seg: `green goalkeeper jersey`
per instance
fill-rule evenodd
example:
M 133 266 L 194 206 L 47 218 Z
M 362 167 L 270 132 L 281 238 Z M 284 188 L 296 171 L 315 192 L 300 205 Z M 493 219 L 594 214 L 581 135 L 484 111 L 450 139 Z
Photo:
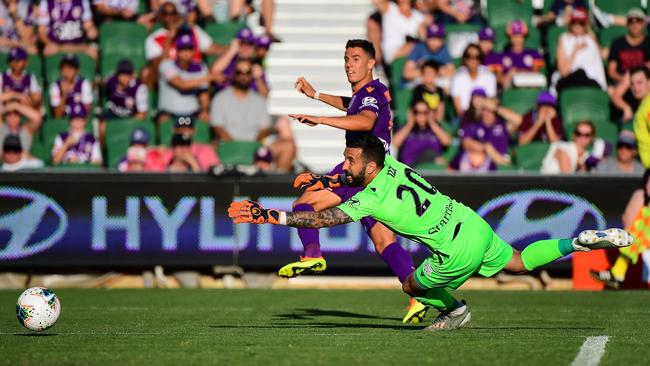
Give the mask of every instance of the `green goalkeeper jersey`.
M 355 221 L 370 216 L 402 236 L 425 245 L 434 251 L 443 251 L 452 242 L 455 225 L 464 222 L 469 215 L 476 215 L 471 209 L 443 194 L 430 184 L 410 167 L 387 155 L 385 159 L 384 167 L 366 188 L 338 206 L 338 207 Z

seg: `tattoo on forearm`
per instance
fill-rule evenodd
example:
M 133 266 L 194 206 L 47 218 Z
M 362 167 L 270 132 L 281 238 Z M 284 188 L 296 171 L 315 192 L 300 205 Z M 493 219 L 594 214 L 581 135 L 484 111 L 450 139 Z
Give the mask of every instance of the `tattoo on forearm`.
M 290 226 L 302 228 L 316 228 L 329 227 L 349 223 L 353 221 L 348 215 L 338 208 L 337 207 L 318 212 L 286 212 L 287 225 Z

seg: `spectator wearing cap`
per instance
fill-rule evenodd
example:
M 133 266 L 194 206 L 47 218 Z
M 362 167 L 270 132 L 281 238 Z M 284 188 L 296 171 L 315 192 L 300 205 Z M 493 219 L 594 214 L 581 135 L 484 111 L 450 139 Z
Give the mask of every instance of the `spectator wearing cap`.
M 66 116 L 70 116 L 72 110 L 77 106 L 81 105 L 85 111 L 89 111 L 93 101 L 92 86 L 89 81 L 79 76 L 79 60 L 77 56 L 73 54 L 67 54 L 60 60 L 60 78 L 49 86 L 49 92 L 50 106 L 52 109 L 52 113 L 55 118 L 60 118 Z
M 398 160 L 408 165 L 412 166 L 419 163 L 437 161 L 443 151 L 451 142 L 451 137 L 440 124 L 435 114 L 423 100 L 419 100 L 412 104 L 408 114 L 406 124 L 395 133 L 392 142 L 394 147 L 399 149 Z
M 0 53 L 4 53 L 9 52 L 11 48 L 22 47 L 32 54 L 36 54 L 38 51 L 36 47 L 36 38 L 33 30 L 34 18 L 35 14 L 33 0 L 13 0 L 11 1 L 0 1 L 0 31 Z
M 564 137 L 562 122 L 557 111 L 557 100 L 555 96 L 545 90 L 538 94 L 536 101 L 536 107 L 522 116 L 517 114 L 518 118 L 514 121 L 518 126 L 519 133 L 518 142 L 519 145 L 524 145 L 534 141 L 538 141 L 550 143 L 561 141 Z
M 179 134 L 173 134 L 171 142 L 172 157 L 167 166 L 167 171 L 172 172 L 200 172 L 201 170 L 200 166 L 197 160 L 191 152 L 192 139 L 189 135 Z
M 650 69 L 645 66 L 636 66 L 626 72 L 621 82 L 616 85 L 611 97 L 611 101 L 615 108 L 612 109 L 612 121 L 619 121 L 623 124 L 629 123 L 632 120 L 642 101 L 646 95 L 650 94 Z
M 104 109 L 100 123 L 100 140 L 103 145 L 106 125 L 106 122 L 114 119 L 131 118 L 143 120 L 147 117 L 148 105 L 148 88 L 135 75 L 134 65 L 127 58 L 119 61 L 114 75 L 110 76 L 106 82 L 104 88 L 105 102 Z
M 96 60 L 98 56 L 98 50 L 96 46 L 85 42 L 88 40 L 93 41 L 97 38 L 98 33 L 93 21 L 93 16 L 89 0 L 50 0 L 48 1 L 41 1 L 39 7 L 38 29 L 39 39 L 45 46 L 43 50 L 43 55 L 48 56 L 62 52 L 84 53 Z
M 85 164 L 102 165 L 102 157 L 99 142 L 95 139 L 93 135 L 86 130 L 87 118 L 87 113 L 82 105 L 76 105 L 69 114 L 70 122 L 69 130 L 58 135 L 55 139 L 52 154 L 52 162 L 54 165 L 65 164 Z
M 436 85 L 436 81 L 438 78 L 438 69 L 439 65 L 433 61 L 427 61 L 420 66 L 421 84 L 420 84 L 414 88 L 413 93 L 412 103 L 420 101 L 424 101 L 429 108 L 434 114 L 437 121 L 441 121 L 444 120 L 445 112 L 444 91 Z
M 403 81 L 410 82 L 421 78 L 419 67 L 424 63 L 428 61 L 433 61 L 440 65 L 438 71 L 440 76 L 448 78 L 452 75 L 455 69 L 452 58 L 445 44 L 445 29 L 443 25 L 439 24 L 433 24 L 426 27 L 426 40 L 415 45 L 408 58 L 403 71 Z
M 450 89 L 450 94 L 452 98 L 455 111 L 457 116 L 461 117 L 470 106 L 470 102 L 473 90 L 479 88 L 483 89 L 488 97 L 496 97 L 497 91 L 497 82 L 495 74 L 485 66 L 481 65 L 483 56 L 479 47 L 477 44 L 469 44 L 463 53 L 462 61 L 463 66 L 456 71 L 451 80 Z
M 561 90 L 567 87 L 595 87 L 605 90 L 607 86 L 603 65 L 601 60 L 600 49 L 594 38 L 588 31 L 588 16 L 587 11 L 583 8 L 577 8 L 572 11 L 568 32 L 563 33 L 558 40 L 557 49 L 557 68 L 559 75 L 555 76 L 556 82 L 556 88 L 559 94 Z
M 40 110 L 42 98 L 42 90 L 39 82 L 35 75 L 25 71 L 28 62 L 27 52 L 21 48 L 12 48 L 7 55 L 7 62 L 10 68 L 3 72 L 0 78 L 0 103 L 12 102 L 17 102 L 33 109 Z
M 238 33 L 236 37 L 231 43 L 228 51 L 215 61 L 211 68 L 211 72 L 223 76 L 215 85 L 216 92 L 219 92 L 231 84 L 235 75 L 235 66 L 238 61 L 244 59 L 254 61 L 257 57 L 257 49 L 255 45 L 257 40 L 251 29 L 243 28 Z M 260 62 L 253 62 L 252 77 L 249 87 L 264 97 L 268 97 L 269 89 L 264 72 L 264 70 Z
M 493 29 L 488 27 L 483 27 L 479 32 L 478 36 L 479 42 L 478 44 L 483 55 L 482 65 L 488 67 L 492 72 L 496 73 L 501 65 L 501 59 L 500 55 L 494 51 L 495 47 L 496 34 Z
M 176 62 L 169 59 L 164 61 L 160 64 L 159 94 L 158 102 L 159 116 L 159 121 L 163 121 L 172 116 L 190 115 L 206 122 L 209 118 L 209 110 L 210 98 L 208 89 L 210 82 L 216 81 L 215 74 L 210 74 L 204 63 L 194 61 L 195 45 L 191 33 L 180 34 L 175 43 L 178 54 Z
M 41 122 L 41 112 L 16 102 L 12 102 L 5 105 L 2 110 L 2 120 L 0 124 L 0 146 L 4 138 L 9 135 L 14 135 L 19 136 L 23 148 L 25 152 L 29 152 L 31 148 L 34 134 L 37 132 Z M 28 121 L 21 125 L 21 120 L 23 117 Z
M 497 70 L 497 77 L 500 84 L 505 88 L 512 86 L 512 79 L 515 74 L 521 72 L 540 72 L 544 67 L 544 58 L 537 50 L 531 49 L 525 47 L 525 41 L 528 34 L 528 27 L 526 23 L 520 20 L 513 20 L 506 26 L 506 33 L 509 39 L 510 45 L 501 55 L 500 66 Z
M 623 130 L 619 134 L 616 149 L 616 158 L 610 157 L 599 163 L 594 171 L 595 173 L 602 174 L 631 174 L 641 176 L 644 174 L 645 169 L 641 163 L 637 160 L 638 153 L 636 145 L 636 138 L 633 131 Z
M 632 8 L 627 13 L 627 33 L 623 36 L 613 41 L 609 52 L 607 64 L 607 75 L 610 81 L 615 82 L 620 82 L 623 78 L 625 73 L 634 67 L 639 66 L 643 66 L 650 67 L 650 39 L 645 34 L 645 29 L 647 25 L 646 16 L 642 10 L 638 8 Z
M 8 135 L 3 141 L 1 145 L 2 147 L 2 164 L 0 170 L 6 172 L 12 172 L 20 170 L 39 169 L 43 167 L 43 162 L 28 155 L 23 153 L 23 150 L 20 137 L 15 135 Z
M 533 21 L 534 25 L 539 26 L 545 24 L 555 23 L 558 26 L 566 26 L 570 21 L 573 10 L 577 8 L 587 9 L 588 6 L 586 0 L 554 0 L 549 9 L 549 12 L 543 15 L 533 17 Z
M 192 142 L 189 147 L 192 155 L 198 163 L 201 171 L 206 171 L 210 168 L 220 163 L 214 148 L 211 144 L 194 143 L 195 127 L 195 120 L 189 116 L 182 116 L 176 118 L 174 122 L 173 133 L 191 137 Z M 203 123 L 202 121 L 197 123 Z
M 237 61 L 234 79 L 232 84 L 214 97 L 211 104 L 211 116 L 210 121 L 215 135 L 219 141 L 256 141 L 267 144 L 271 151 L 278 170 L 289 172 L 292 168 L 296 149 L 289 122 L 286 118 L 280 118 L 275 127 L 276 136 L 274 141 L 269 142 L 274 131 L 267 108 L 266 100 L 257 93 L 249 88 L 252 77 L 252 64 L 250 60 L 243 59 Z
M 145 57 L 148 63 L 142 72 L 143 81 L 151 88 L 155 88 L 158 77 L 159 64 L 165 60 L 170 59 L 174 61 L 177 59 L 177 50 L 175 41 L 182 34 L 189 34 L 195 46 L 192 59 L 197 63 L 201 62 L 204 55 L 211 55 L 215 56 L 225 51 L 223 47 L 213 42 L 212 38 L 198 25 L 187 25 L 179 14 L 176 1 L 164 0 L 161 5 L 157 8 L 158 21 L 162 26 L 150 34 L 145 41 Z
M 469 23 L 478 24 L 484 24 L 484 21 L 481 16 L 480 0 L 437 0 L 437 7 L 442 16 L 442 23 L 452 24 L 454 23 L 463 24 Z
M 256 62 L 263 66 L 265 62 L 268 52 L 273 42 L 272 38 L 268 34 L 263 34 L 256 37 L 255 42 L 255 56 Z
M 118 164 L 118 169 L 120 172 L 137 171 L 146 170 L 147 159 L 149 151 L 148 146 L 149 146 L 150 138 L 149 134 L 145 128 L 135 128 L 131 133 L 127 154 Z

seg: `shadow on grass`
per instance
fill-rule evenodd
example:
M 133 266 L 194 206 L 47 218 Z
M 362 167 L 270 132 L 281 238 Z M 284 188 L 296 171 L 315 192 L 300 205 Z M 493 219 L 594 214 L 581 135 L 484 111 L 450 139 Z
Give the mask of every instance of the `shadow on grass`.
M 355 324 L 333 323 L 303 323 L 301 324 L 286 324 L 264 325 L 212 325 L 211 328 L 224 329 L 244 329 L 248 328 L 253 329 L 296 329 L 300 328 L 331 329 L 343 328 L 354 329 L 387 329 L 411 331 L 416 330 L 421 330 L 426 327 L 426 325 L 420 326 L 397 325 L 375 324 Z
M 56 336 L 59 334 L 55 333 L 16 333 L 12 334 L 15 336 L 34 337 L 41 337 L 52 336 Z
M 401 320 L 400 318 L 380 317 L 372 315 L 355 313 L 345 311 L 333 310 L 313 309 L 309 308 L 307 309 L 295 309 L 295 312 L 288 314 L 280 314 L 274 315 L 275 318 L 295 320 L 310 320 L 316 317 L 321 317 L 325 316 L 345 318 L 371 319 L 392 320 Z
M 505 327 L 476 327 L 470 326 L 466 329 L 477 330 L 606 330 L 602 327 L 569 327 L 571 326 L 563 327 Z

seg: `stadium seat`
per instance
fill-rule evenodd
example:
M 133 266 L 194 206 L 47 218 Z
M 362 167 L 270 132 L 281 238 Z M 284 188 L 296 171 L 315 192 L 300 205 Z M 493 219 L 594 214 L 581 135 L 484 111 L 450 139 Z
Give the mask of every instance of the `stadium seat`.
M 100 63 L 101 75 L 105 77 L 113 73 L 118 63 L 121 59 L 126 58 L 132 61 L 136 70 L 139 70 L 145 63 L 144 45 L 147 35 L 147 31 L 145 27 L 134 22 L 120 21 L 113 21 L 102 24 L 99 30 L 100 58 Z
M 554 26 L 549 29 L 546 38 L 547 44 L 548 56 L 548 60 L 549 64 L 548 68 L 552 70 L 556 68 L 556 58 L 557 44 L 561 34 L 567 31 L 567 27 L 558 27 Z
M 41 127 L 42 139 L 42 145 L 44 156 L 44 161 L 47 165 L 51 163 L 51 158 L 52 150 L 56 136 L 61 133 L 67 131 L 69 127 L 69 123 L 67 119 L 50 119 L 45 121 Z
M 640 0 L 595 0 L 595 5 L 603 11 L 609 13 L 619 15 L 625 15 L 629 9 L 635 7 L 639 8 L 643 8 Z
M 83 172 L 92 171 L 102 171 L 105 169 L 100 165 L 96 165 L 87 163 L 79 164 L 69 163 L 71 164 L 66 164 L 50 165 L 50 169 L 54 170 L 63 171 L 85 171 Z
M 535 107 L 537 96 L 542 89 L 526 88 L 520 88 L 518 89 L 508 89 L 503 92 L 502 97 L 502 104 L 503 106 L 523 115 Z
M 258 142 L 233 141 L 229 142 L 220 142 L 217 147 L 217 153 L 220 159 L 223 164 L 238 164 L 249 165 L 253 163 L 255 151 L 260 145 Z
M 45 72 L 46 80 L 48 84 L 58 79 L 60 75 L 59 64 L 65 53 L 59 53 L 45 58 Z M 79 59 L 80 67 L 80 75 L 91 82 L 94 82 L 96 71 L 96 63 L 94 59 L 84 54 L 76 54 Z
M 614 26 L 605 28 L 600 31 L 598 37 L 601 47 L 610 49 L 614 40 L 625 35 L 627 31 L 627 28 L 623 26 Z
M 37 134 L 33 136 L 32 145 L 30 150 L 30 154 L 35 157 L 45 162 L 47 161 L 49 155 L 45 150 L 45 146 L 39 134 Z
M 195 128 L 195 133 L 193 139 L 194 142 L 199 143 L 210 143 L 211 129 L 209 123 L 202 121 L 196 121 L 194 122 Z M 159 141 L 161 145 L 169 146 L 171 141 L 173 125 L 173 121 L 170 119 L 164 121 L 160 123 L 159 128 L 159 133 L 160 141 Z
M 615 122 L 612 122 L 606 119 L 604 120 L 592 120 L 592 122 L 596 131 L 596 136 L 603 139 L 613 146 L 615 146 L 617 142 L 618 136 L 618 128 Z M 579 121 L 574 122 L 576 123 L 568 124 L 564 124 L 565 130 L 565 134 L 569 140 L 573 139 L 575 127 Z
M 457 59 L 461 57 L 464 50 L 469 43 L 478 43 L 478 33 L 481 29 L 480 25 L 474 24 L 451 24 L 445 25 L 446 33 L 446 43 L 452 58 Z
M 224 23 L 211 23 L 205 26 L 205 30 L 208 35 L 212 38 L 215 43 L 224 46 L 228 46 L 230 43 L 236 36 L 239 31 L 247 25 L 242 22 L 226 22 Z M 214 61 L 215 57 L 213 56 L 206 56 L 206 63 L 209 65 Z
M 516 162 L 518 168 L 529 171 L 539 171 L 541 167 L 544 158 L 549 149 L 550 144 L 543 142 L 532 142 L 525 145 L 516 146 Z
M 400 88 L 396 90 L 395 96 L 396 116 L 394 116 L 395 123 L 402 126 L 406 123 L 408 112 L 413 95 L 412 89 Z
M 562 92 L 560 96 L 560 108 L 563 124 L 566 126 L 570 126 L 582 120 L 590 120 L 594 122 L 598 121 L 609 120 L 610 112 L 610 102 L 607 93 L 599 89 L 593 88 L 571 88 Z
M 106 157 L 109 168 L 116 168 L 118 165 L 120 160 L 125 157 L 130 141 L 130 135 L 135 128 L 143 128 L 148 132 L 151 137 L 155 136 L 155 124 L 149 120 L 125 119 L 117 119 L 115 120 L 111 120 L 106 123 L 106 143 L 107 155 Z M 154 141 L 150 140 L 150 144 Z
M 488 24 L 492 27 L 496 29 L 507 25 L 510 21 L 518 19 L 524 20 L 529 26 L 533 15 L 533 9 L 531 0 L 491 0 L 487 2 L 487 12 Z
M 534 27 L 529 27 L 529 34 L 525 41 L 525 47 L 528 48 L 539 50 L 541 49 L 541 38 L 540 33 L 538 29 Z M 496 40 L 495 41 L 495 48 L 498 52 L 502 52 L 509 41 L 506 32 L 506 26 L 502 26 L 495 29 Z

